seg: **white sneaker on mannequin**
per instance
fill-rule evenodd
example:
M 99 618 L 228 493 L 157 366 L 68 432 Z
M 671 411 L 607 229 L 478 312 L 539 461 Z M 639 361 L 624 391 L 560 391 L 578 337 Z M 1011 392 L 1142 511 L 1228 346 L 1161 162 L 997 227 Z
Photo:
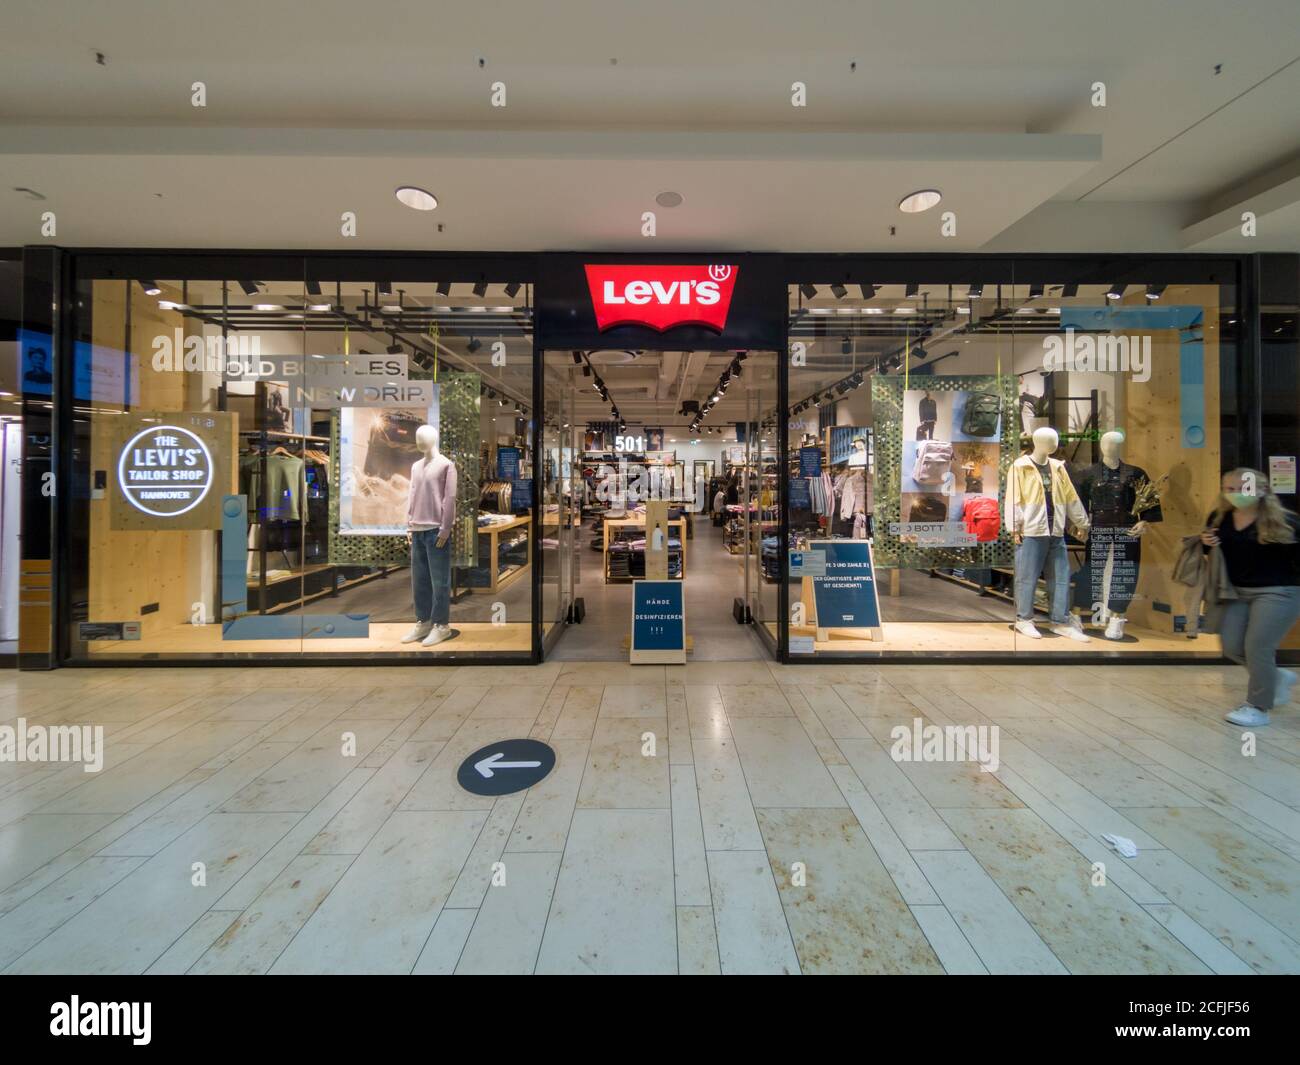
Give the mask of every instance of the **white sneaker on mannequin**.
M 1111 615 L 1106 627 L 1104 638 L 1110 640 L 1122 640 L 1126 618 L 1118 615 Z
M 421 642 L 423 647 L 432 647 L 442 642 L 451 636 L 451 631 L 449 626 L 441 625 L 434 625 L 431 630 L 424 638 Z
M 432 627 L 432 622 L 418 622 L 401 640 L 402 645 L 421 641 L 428 636 Z
M 1068 622 L 1050 625 L 1050 631 L 1057 635 L 1080 642 L 1090 642 L 1090 638 L 1085 634 L 1077 617 L 1072 615 Z
M 1015 624 L 1015 631 L 1019 634 L 1032 639 L 1041 639 L 1041 634 L 1036 627 L 1032 620 L 1024 619 L 1018 619 Z

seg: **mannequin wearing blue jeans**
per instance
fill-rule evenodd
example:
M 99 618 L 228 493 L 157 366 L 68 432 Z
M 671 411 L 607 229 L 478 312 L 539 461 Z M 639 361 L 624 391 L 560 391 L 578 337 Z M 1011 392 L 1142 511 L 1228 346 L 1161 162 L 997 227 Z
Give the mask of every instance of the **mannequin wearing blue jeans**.
M 1026 536 L 1015 548 L 1015 572 L 1017 576 L 1015 591 L 1017 619 L 1033 621 L 1034 615 L 1034 601 L 1038 574 L 1044 574 L 1049 591 L 1051 622 L 1055 624 L 1066 624 L 1070 623 L 1069 602 L 1069 573 L 1068 554 L 1064 537 L 1044 536 Z M 1026 579 L 1031 573 L 1035 579 Z
M 431 623 L 436 626 L 445 626 L 449 624 L 450 602 L 449 598 L 451 549 L 449 540 L 439 543 L 440 530 L 435 528 L 411 532 L 411 566 L 413 594 L 417 621 L 421 623 Z

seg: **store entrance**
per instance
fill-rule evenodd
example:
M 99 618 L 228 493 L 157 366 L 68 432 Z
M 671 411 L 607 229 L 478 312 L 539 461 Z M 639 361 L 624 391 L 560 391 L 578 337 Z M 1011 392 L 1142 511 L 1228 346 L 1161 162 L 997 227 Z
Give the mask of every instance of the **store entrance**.
M 654 552 L 665 551 L 667 579 L 682 581 L 690 661 L 741 661 L 774 658 L 779 577 L 776 353 L 600 349 L 546 353 L 539 512 L 543 515 L 538 552 L 543 564 L 543 641 L 547 658 L 581 661 L 627 661 L 634 582 L 664 563 Z M 647 506 L 667 508 L 667 538 L 663 544 L 646 534 Z

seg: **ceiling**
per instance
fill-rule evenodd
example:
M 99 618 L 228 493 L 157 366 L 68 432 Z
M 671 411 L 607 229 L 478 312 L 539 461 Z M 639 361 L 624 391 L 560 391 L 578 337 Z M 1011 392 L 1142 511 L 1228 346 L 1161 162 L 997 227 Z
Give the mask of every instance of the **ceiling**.
M 1293 0 L 1256 0 L 1247 8 L 1200 0 L 1168 4 L 1000 0 L 994 19 L 984 6 L 950 0 L 899 5 L 751 0 L 741 5 L 570 0 L 562 8 L 516 1 L 449 7 L 410 2 L 300 4 L 9 0 L 0 9 L 0 245 L 53 240 L 79 246 L 362 248 L 453 250 L 643 248 L 642 212 L 657 211 L 656 250 L 938 250 L 1087 245 L 1100 213 L 1146 205 L 1159 224 L 1130 237 L 1142 246 L 1119 246 L 1133 226 L 1115 226 L 1113 250 L 1300 250 L 1300 191 L 1293 180 L 1300 155 L 1300 25 Z M 941 210 L 907 217 L 896 209 L 903 194 L 932 185 L 945 193 Z M 391 191 L 403 182 L 429 187 L 441 205 L 426 215 L 399 206 Z M 1258 237 L 1240 236 L 1240 212 L 1258 208 Z M 655 195 L 672 189 L 684 197 L 678 208 L 656 208 Z M 339 234 L 341 212 L 357 213 L 357 237 Z M 940 233 L 940 211 L 956 212 L 956 235 Z M 793 82 L 807 85 L 807 107 L 791 107 Z M 55 212 L 57 235 L 41 237 L 41 214 Z M 207 107 L 191 107 L 192 84 L 205 83 Z M 1105 82 L 1106 107 L 1091 106 L 1095 82 Z M 495 83 L 505 86 L 505 107 L 491 106 Z

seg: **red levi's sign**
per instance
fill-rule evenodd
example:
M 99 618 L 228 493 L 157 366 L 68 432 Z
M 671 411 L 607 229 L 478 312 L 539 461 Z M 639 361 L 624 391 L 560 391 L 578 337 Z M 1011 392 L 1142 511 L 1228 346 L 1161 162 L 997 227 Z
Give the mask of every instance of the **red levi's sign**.
M 620 325 L 641 325 L 662 332 L 677 326 L 700 325 L 723 333 L 739 267 L 728 265 L 589 265 L 585 267 L 598 328 L 601 332 Z

